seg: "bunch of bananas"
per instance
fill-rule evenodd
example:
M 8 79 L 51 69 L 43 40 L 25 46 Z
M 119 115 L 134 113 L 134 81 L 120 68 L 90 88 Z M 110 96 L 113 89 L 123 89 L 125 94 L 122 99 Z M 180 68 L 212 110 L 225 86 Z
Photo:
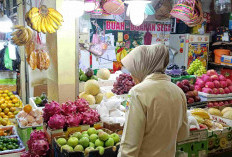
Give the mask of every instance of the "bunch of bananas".
M 38 32 L 48 33 L 52 33 L 56 32 L 63 21 L 63 17 L 59 12 L 52 8 L 48 8 L 44 5 L 43 5 L 39 8 L 33 7 L 26 13 L 25 18 L 28 26 L 29 26 L 33 29 Z
M 29 28 L 26 28 L 23 26 L 22 26 L 17 25 L 13 27 L 17 30 L 11 34 L 13 43 L 19 46 L 25 45 L 26 44 L 32 39 L 33 33 Z

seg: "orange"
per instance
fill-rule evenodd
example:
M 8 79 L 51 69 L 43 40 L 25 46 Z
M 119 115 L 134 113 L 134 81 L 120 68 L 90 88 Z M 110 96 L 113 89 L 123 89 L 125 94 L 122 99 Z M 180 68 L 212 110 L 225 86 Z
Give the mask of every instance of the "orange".
M 3 118 L 8 118 L 8 116 L 6 115 L 4 115 Z
M 15 118 L 15 115 L 9 115 L 9 118 Z
M 18 102 L 19 100 L 16 98 L 15 97 L 12 101 L 14 104 Z
M 3 104 L 1 104 L 1 109 L 5 109 L 7 106 L 5 103 Z
M 3 119 L 4 114 L 5 115 L 3 111 L 2 113 L 1 111 L 0 115 Z
M 8 96 L 10 96 L 14 94 L 12 92 L 8 92 Z
M 10 99 L 13 100 L 15 97 L 15 95 L 10 95 Z
M 5 96 L 5 100 L 9 101 L 10 99 L 11 98 L 7 96 L 6 98 Z
M 8 102 L 7 107 L 9 108 L 13 107 L 13 104 Z
M 7 94 L 2 94 L 2 98 L 3 96 L 4 98 L 8 96 Z
M 7 116 L 8 115 L 9 116 L 14 114 L 12 112 L 8 112 Z
M 17 103 L 13 106 L 18 107 L 21 105 L 18 103 Z
M 4 93 L 2 92 L 4 91 L 0 90 L 0 94 Z
M 16 111 L 16 108 L 15 107 L 11 107 L 10 110 L 12 112 Z
M 5 114 L 8 114 L 9 110 L 9 108 L 5 108 L 4 111 Z
M 4 90 L 3 93 L 8 94 L 9 92 L 9 90 Z
M 30 113 L 32 109 L 33 108 L 29 105 L 25 105 L 23 109 L 26 113 Z
M 0 99 L 0 104 L 2 104 L 6 101 L 4 99 Z

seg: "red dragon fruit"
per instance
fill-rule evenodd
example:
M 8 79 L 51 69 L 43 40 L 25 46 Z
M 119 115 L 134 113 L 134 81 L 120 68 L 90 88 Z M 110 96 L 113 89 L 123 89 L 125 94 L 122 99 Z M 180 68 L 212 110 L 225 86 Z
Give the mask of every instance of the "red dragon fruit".
M 76 114 L 74 115 L 70 115 L 66 116 L 66 122 L 69 127 L 78 126 L 80 125 L 78 124 L 80 124 L 82 120 L 82 116 L 80 114 Z
M 74 102 L 77 108 L 77 112 L 84 112 L 89 110 L 90 109 L 89 104 L 86 100 L 81 98 L 82 99 L 79 99 Z
M 61 109 L 62 107 L 62 111 L 63 115 L 68 115 L 76 113 L 76 107 L 74 103 L 70 101 L 69 101 L 65 103 L 63 103 Z
M 48 126 L 52 129 L 62 129 L 64 127 L 65 123 L 65 117 L 63 115 L 59 114 L 56 114 L 51 117 L 50 118 L 48 122 Z
M 37 130 L 33 131 L 30 135 L 30 139 L 34 140 L 45 139 L 46 139 L 46 136 L 44 132 L 42 131 L 38 131 Z
M 33 154 L 41 156 L 44 156 L 48 153 L 49 149 L 49 145 L 47 140 L 43 139 L 39 140 L 34 140 L 31 147 L 30 152 Z
M 100 116 L 96 110 L 91 109 L 91 110 L 81 113 L 83 117 L 83 124 L 93 125 L 94 123 L 99 122 L 99 118 Z
M 53 100 L 50 104 L 48 103 L 46 104 L 43 110 L 43 117 L 45 122 L 48 122 L 49 118 L 56 114 L 60 114 L 61 112 L 61 108 L 59 104 L 60 103 L 58 103 L 54 101 Z

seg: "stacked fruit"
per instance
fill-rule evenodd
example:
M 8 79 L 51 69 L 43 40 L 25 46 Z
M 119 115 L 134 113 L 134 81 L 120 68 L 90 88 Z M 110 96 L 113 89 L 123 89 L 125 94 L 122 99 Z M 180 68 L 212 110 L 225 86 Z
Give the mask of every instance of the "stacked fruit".
M 57 32 L 55 31 L 59 29 L 59 27 L 63 21 L 63 17 L 62 16 L 59 12 L 52 8 L 48 8 L 44 5 L 43 5 L 39 8 L 33 7 L 26 13 L 25 18 L 28 26 L 30 26 L 30 27 L 38 32 L 43 32 L 44 34 L 48 32 L 48 33 L 52 33 Z
M 84 72 L 81 68 L 79 71 L 79 77 L 80 75 L 79 80 L 85 82 L 92 79 L 97 80 L 98 80 L 97 76 L 94 75 L 94 71 L 90 68 L 89 68 Z
M 223 75 L 216 74 L 218 73 L 214 70 L 209 70 L 208 69 L 207 74 L 203 74 L 202 77 L 198 77 L 195 84 L 195 89 L 198 91 L 210 94 L 227 94 L 232 93 L 232 81 L 230 79 L 226 79 Z
M 180 83 L 179 80 L 176 84 L 177 86 L 181 88 L 184 92 L 186 96 L 187 100 L 188 105 L 189 104 L 193 104 L 192 103 L 201 101 L 200 97 L 198 95 L 198 91 L 194 90 L 194 85 L 191 85 L 189 81 L 187 80 L 182 80 Z
M 11 92 L 10 92 L 7 90 L 4 91 L 0 90 L 0 115 L 1 121 L 2 123 L 0 124 L 4 125 L 7 125 L 4 120 L 4 119 L 1 118 L 5 118 L 6 121 L 9 118 L 14 118 L 17 113 L 18 113 L 17 109 L 18 107 L 22 107 L 22 102 Z
M 30 41 L 31 41 L 33 34 L 33 32 L 28 28 L 23 27 L 25 26 L 16 26 L 13 28 L 17 29 L 16 31 L 11 34 L 13 43 L 19 46 L 25 45 L 26 44 Z
M 103 155 L 105 150 L 104 146 L 105 147 L 112 147 L 116 145 L 120 142 L 120 138 L 118 134 L 114 133 L 113 134 L 109 134 L 100 129 L 98 130 L 97 130 L 94 128 L 89 128 L 88 130 L 81 133 L 80 132 L 76 132 L 67 140 L 64 138 L 58 138 L 56 141 L 56 143 L 60 146 L 62 150 L 66 150 L 69 152 L 84 152 L 86 156 L 89 152 L 93 151 L 98 150 L 100 155 Z
M 65 127 L 75 127 L 83 124 L 92 125 L 100 121 L 100 116 L 96 110 L 90 108 L 88 102 L 83 99 L 79 99 L 74 102 L 69 101 L 65 103 L 61 104 L 58 103 L 54 101 L 47 103 L 43 109 L 43 117 L 44 121 L 49 127 L 49 128 L 54 130 L 57 129 L 62 129 Z
M 113 86 L 114 88 L 113 87 L 112 92 L 118 95 L 127 94 L 128 94 L 128 93 L 130 90 L 135 84 L 131 75 L 127 74 L 120 74 L 119 77 L 116 78 L 116 81 Z
M 198 76 L 202 76 L 201 75 L 206 73 L 206 69 L 203 65 L 203 63 L 199 60 L 197 59 L 191 63 L 189 68 L 187 70 L 188 74 L 192 75 L 193 74 Z
M 228 107 L 224 108 L 221 112 L 219 109 L 213 108 L 209 108 L 208 111 L 211 115 L 213 115 L 225 118 L 232 120 L 232 107 Z
M 96 80 L 89 80 L 85 83 L 84 88 L 84 92 L 80 93 L 79 97 L 84 99 L 90 104 L 88 105 L 100 104 L 103 99 L 103 93 L 101 93 L 99 84 L 98 83 Z
M 226 101 L 228 100 L 224 101 L 217 101 L 209 102 L 207 103 L 207 107 L 210 107 L 208 108 L 213 107 L 224 106 L 230 104 L 232 104 L 232 100 Z
M 21 146 L 18 145 L 20 145 L 19 140 L 16 138 L 2 137 L 0 137 L 0 152 L 3 151 L 17 149 Z
M 31 126 L 38 126 L 43 124 L 42 111 L 41 111 L 38 109 L 31 109 L 33 108 L 29 105 L 25 105 L 22 111 L 19 112 L 17 116 L 18 120 L 18 121 L 22 127 Z
M 44 93 L 42 93 L 41 96 L 36 97 L 34 101 L 35 103 L 38 107 L 42 107 L 45 106 L 46 103 L 48 103 L 47 95 Z

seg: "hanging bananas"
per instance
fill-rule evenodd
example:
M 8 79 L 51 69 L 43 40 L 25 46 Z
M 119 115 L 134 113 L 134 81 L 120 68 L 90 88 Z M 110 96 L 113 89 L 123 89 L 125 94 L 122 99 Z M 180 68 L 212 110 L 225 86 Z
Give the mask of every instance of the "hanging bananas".
M 33 33 L 29 28 L 26 28 L 23 26 L 22 26 L 17 25 L 13 27 L 17 30 L 11 34 L 13 43 L 19 46 L 25 45 L 26 44 L 32 39 Z
M 26 21 L 28 26 L 29 26 L 33 29 L 38 32 L 43 32 L 44 34 L 49 33 L 55 33 L 59 28 L 59 26 L 63 25 L 61 24 L 63 21 L 63 17 L 59 12 L 52 8 L 48 8 L 44 5 L 43 5 L 39 8 L 33 7 L 26 13 L 25 18 Z

